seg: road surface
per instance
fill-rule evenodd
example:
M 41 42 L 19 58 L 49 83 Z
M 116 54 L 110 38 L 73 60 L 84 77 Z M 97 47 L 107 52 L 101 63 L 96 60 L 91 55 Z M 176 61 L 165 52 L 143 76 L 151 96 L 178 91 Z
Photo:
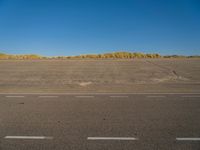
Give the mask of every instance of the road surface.
M 83 94 L 79 93 L 69 94 L 60 94 L 56 93 L 48 94 L 30 93 L 12 94 L 1 93 L 0 96 L 0 150 L 88 150 L 175 150 L 200 150 L 200 93 L 124 93 L 93 93 Z

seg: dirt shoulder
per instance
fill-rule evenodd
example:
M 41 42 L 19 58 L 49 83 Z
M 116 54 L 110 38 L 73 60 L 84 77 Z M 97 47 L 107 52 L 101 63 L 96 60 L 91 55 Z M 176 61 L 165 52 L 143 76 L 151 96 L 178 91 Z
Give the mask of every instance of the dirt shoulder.
M 52 60 L 0 60 L 0 93 L 33 93 L 37 92 L 42 93 L 57 93 L 80 92 L 127 92 L 200 92 L 200 59 L 185 59 L 146 59 L 124 60 Z

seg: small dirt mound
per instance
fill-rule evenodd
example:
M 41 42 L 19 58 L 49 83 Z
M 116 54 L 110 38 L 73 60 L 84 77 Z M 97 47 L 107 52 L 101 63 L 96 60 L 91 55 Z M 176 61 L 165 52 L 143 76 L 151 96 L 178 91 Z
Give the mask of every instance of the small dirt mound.
M 83 82 L 79 83 L 79 85 L 84 87 L 92 84 L 92 82 Z

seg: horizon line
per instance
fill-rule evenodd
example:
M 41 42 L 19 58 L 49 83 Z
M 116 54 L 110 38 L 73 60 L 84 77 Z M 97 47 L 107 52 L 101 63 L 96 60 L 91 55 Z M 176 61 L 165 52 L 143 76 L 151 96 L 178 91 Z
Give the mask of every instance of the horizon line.
M 23 55 L 36 55 L 42 57 L 72 57 L 79 56 L 94 55 L 101 55 L 108 54 L 123 53 L 137 54 L 141 54 L 148 55 L 157 54 L 161 56 L 186 56 L 184 57 L 191 56 L 200 56 L 200 54 L 194 54 L 190 55 L 184 54 L 161 54 L 157 52 L 153 53 L 149 53 L 136 51 L 115 51 L 111 52 L 97 53 L 88 53 L 84 54 L 70 55 L 55 55 L 49 56 L 51 55 L 46 55 L 35 53 L 25 53 L 19 54 L 21 53 L 15 54 L 3 52 L 0 51 L 0 54 L 10 55 L 14 55 L 18 56 Z

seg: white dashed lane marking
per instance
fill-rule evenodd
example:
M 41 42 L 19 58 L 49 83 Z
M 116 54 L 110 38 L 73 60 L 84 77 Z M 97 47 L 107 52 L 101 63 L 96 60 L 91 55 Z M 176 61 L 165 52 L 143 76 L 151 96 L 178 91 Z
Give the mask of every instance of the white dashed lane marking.
M 26 96 L 6 96 L 6 98 L 24 98 Z
M 181 141 L 200 141 L 200 138 L 197 137 L 195 138 L 183 137 L 185 138 L 176 138 L 176 140 Z
M 200 93 L 162 93 L 164 92 L 160 93 L 149 93 L 151 92 L 147 93 L 126 93 L 128 92 L 124 93 L 97 93 L 93 92 L 95 93 L 0 93 L 0 95 L 8 95 L 8 94 L 12 95 L 16 94 L 15 95 L 19 94 L 24 95 L 85 95 L 83 94 L 88 95 L 151 95 L 149 94 L 156 95 L 199 95 L 200 97 Z
M 94 96 L 74 96 L 77 98 L 94 98 Z
M 58 98 L 58 96 L 39 96 L 39 98 Z
M 115 95 L 117 96 L 110 96 L 110 98 L 128 98 L 128 96 L 119 96 Z
M 147 98 L 165 98 L 167 96 L 161 96 L 163 95 L 159 96 L 147 96 Z
M 196 95 L 192 96 L 194 95 L 188 95 L 184 96 L 181 97 L 185 98 L 200 98 L 200 96 Z
M 131 137 L 88 137 L 87 140 L 127 140 L 125 141 L 132 140 L 139 140 L 137 138 Z
M 5 136 L 4 139 L 21 139 L 34 140 L 40 140 L 49 139 L 53 139 L 53 137 L 43 136 Z

